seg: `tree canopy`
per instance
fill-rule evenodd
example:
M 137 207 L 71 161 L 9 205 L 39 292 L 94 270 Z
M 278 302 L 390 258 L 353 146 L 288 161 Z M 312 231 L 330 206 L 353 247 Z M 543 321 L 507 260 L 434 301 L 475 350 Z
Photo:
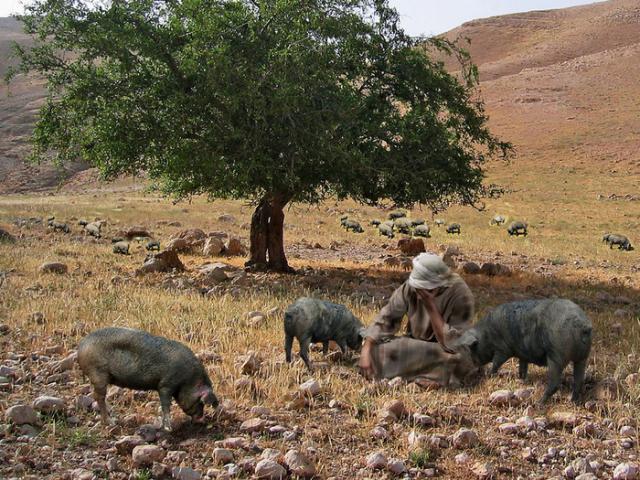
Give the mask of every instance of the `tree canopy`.
M 34 132 L 34 158 L 53 153 L 58 161 L 83 159 L 97 166 L 106 178 L 144 171 L 166 192 L 178 196 L 206 194 L 213 198 L 247 198 L 280 211 L 289 201 L 315 203 L 331 195 L 371 204 L 387 198 L 399 205 L 418 203 L 429 205 L 453 199 L 472 204 L 482 192 L 483 164 L 489 158 L 508 155 L 511 146 L 495 137 L 489 130 L 482 102 L 476 97 L 476 70 L 456 45 L 437 38 L 415 39 L 402 32 L 397 12 L 384 0 L 115 0 L 99 3 L 76 0 L 34 0 L 21 20 L 38 41 L 32 49 L 16 48 L 22 64 L 12 74 L 35 71 L 48 80 L 49 94 Z M 443 52 L 463 57 L 462 78 L 450 74 L 432 53 Z M 277 227 L 267 216 L 263 223 L 268 232 Z M 256 211 L 252 225 L 252 244 L 257 223 Z

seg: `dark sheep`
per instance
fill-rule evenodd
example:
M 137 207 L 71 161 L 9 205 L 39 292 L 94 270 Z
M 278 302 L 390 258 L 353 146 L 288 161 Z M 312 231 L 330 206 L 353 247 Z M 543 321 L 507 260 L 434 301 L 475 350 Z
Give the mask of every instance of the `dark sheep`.
M 378 227 L 382 222 L 379 220 L 375 219 L 370 221 L 370 225 L 373 226 Z
M 360 224 L 360 223 L 355 220 L 350 219 L 346 219 L 343 225 L 344 227 L 347 231 L 351 231 L 355 233 L 363 233 L 364 231 Z
M 631 244 L 629 240 L 626 236 L 622 235 L 614 234 L 608 234 L 606 241 L 610 248 L 611 249 L 615 245 L 617 245 L 619 250 L 630 251 L 634 249 Z
M 400 233 L 407 234 L 407 235 L 411 233 L 411 227 L 412 229 L 411 221 L 406 218 L 402 217 L 401 218 L 395 219 L 394 222 L 394 228 Z
M 414 236 L 419 237 L 429 238 L 430 236 L 430 229 L 428 225 L 419 225 L 415 227 L 414 232 L 413 231 Z
M 408 216 L 406 215 L 408 214 L 404 211 L 400 210 L 396 210 L 391 212 L 388 214 L 388 219 L 390 220 L 394 220 Z
M 527 236 L 528 234 L 527 224 L 523 222 L 519 221 L 513 221 L 509 226 L 507 230 L 510 236 L 517 236 L 522 235 Z
M 460 235 L 461 231 L 460 225 L 457 223 L 453 223 L 447 227 L 446 232 L 449 234 L 453 234 L 458 233 L 456 234 Z
M 160 251 L 160 241 L 156 240 L 152 240 L 152 241 L 147 242 L 146 247 L 145 247 L 147 251 Z
M 120 241 L 122 242 L 118 242 L 113 245 L 113 253 L 124 255 L 129 255 L 129 244 L 128 242 L 124 242 Z
M 380 235 L 385 236 L 391 239 L 395 237 L 394 236 L 393 226 L 388 224 L 389 223 L 382 223 L 378 226 L 378 230 L 380 234 Z
M 65 223 L 52 221 L 49 226 L 52 227 L 54 232 L 61 231 L 65 233 L 70 233 L 70 229 L 69 226 Z
M 425 220 L 421 219 L 415 219 L 411 221 L 411 225 L 414 227 L 416 227 L 420 225 L 424 225 L 425 224 Z

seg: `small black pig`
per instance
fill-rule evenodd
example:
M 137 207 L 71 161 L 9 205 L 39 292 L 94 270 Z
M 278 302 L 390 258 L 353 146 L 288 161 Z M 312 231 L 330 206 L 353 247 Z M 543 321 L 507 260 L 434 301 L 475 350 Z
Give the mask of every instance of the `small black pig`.
M 362 338 L 360 333 L 363 327 L 362 323 L 344 306 L 326 301 L 306 297 L 302 297 L 288 307 L 284 315 L 285 347 L 286 361 L 291 363 L 291 353 L 294 337 L 298 339 L 300 347 L 300 355 L 309 370 L 313 369 L 309 358 L 309 344 L 323 342 L 323 353 L 327 354 L 329 341 L 335 341 L 344 354 L 350 348 L 357 351 L 361 346 Z
M 578 402 L 583 384 L 592 340 L 592 324 L 581 308 L 571 301 L 566 299 L 543 299 L 512 302 L 498 306 L 462 335 L 458 342 L 469 348 L 472 359 L 479 366 L 492 362 L 491 374 L 495 374 L 503 363 L 513 356 L 519 359 L 519 377 L 526 379 L 529 362 L 541 366 L 548 366 L 548 383 L 540 403 L 545 403 L 559 388 L 562 373 L 568 362 L 573 362 L 574 383 L 572 401 Z
M 93 385 L 95 398 L 98 403 L 103 423 L 108 423 L 108 412 L 106 402 L 107 387 L 111 384 L 121 387 L 139 390 L 157 390 L 159 395 L 162 411 L 162 427 L 166 430 L 171 430 L 170 408 L 172 396 L 181 408 L 194 422 L 202 422 L 204 418 L 204 404 L 218 406 L 218 401 L 213 391 L 211 382 L 202 363 L 189 348 L 181 343 L 134 329 L 111 327 L 95 331 L 86 336 L 79 344 L 77 358 L 81 369 Z

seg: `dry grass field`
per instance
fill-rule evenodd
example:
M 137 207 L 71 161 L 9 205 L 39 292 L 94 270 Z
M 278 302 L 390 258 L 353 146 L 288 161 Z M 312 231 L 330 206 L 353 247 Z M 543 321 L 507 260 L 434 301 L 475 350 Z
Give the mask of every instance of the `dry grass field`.
M 559 475 L 576 458 L 588 458 L 600 478 L 610 478 L 616 464 L 637 458 L 638 385 L 624 380 L 640 367 L 640 304 L 638 252 L 611 250 L 599 241 L 604 230 L 627 231 L 640 212 L 626 208 L 638 203 L 599 200 L 589 192 L 583 205 L 562 201 L 564 190 L 547 193 L 513 185 L 514 192 L 490 201 L 485 212 L 455 207 L 442 216 L 462 224 L 462 236 L 449 237 L 420 210 L 410 212 L 413 218 L 426 216 L 434 233 L 426 248 L 441 253 L 449 246 L 459 246 L 457 261 L 498 262 L 511 267 L 512 276 L 463 275 L 476 295 L 478 313 L 507 300 L 555 296 L 571 298 L 583 307 L 596 325 L 585 404 L 576 408 L 569 402 L 570 368 L 565 373 L 565 385 L 546 410 L 533 405 L 545 386 L 544 369 L 534 368 L 528 386 L 517 380 L 515 363 L 509 362 L 498 377 L 482 379 L 475 388 L 425 391 L 412 384 L 371 383 L 359 376 L 354 359 L 322 358 L 318 350 L 311 355 L 318 367 L 311 375 L 298 360 L 292 367 L 284 363 L 281 310 L 299 296 L 311 295 L 346 304 L 367 324 L 407 272 L 383 265 L 384 258 L 397 255 L 396 240 L 385 240 L 368 227 L 362 235 L 345 232 L 339 225 L 339 216 L 346 211 L 365 223 L 388 212 L 346 203 L 328 202 L 317 207 L 294 206 L 287 212 L 286 245 L 297 275 L 249 274 L 238 283 L 223 283 L 205 296 L 197 272 L 203 262 L 222 261 L 240 267 L 245 259 L 180 255 L 188 270 L 180 274 L 133 275 L 145 258 L 144 246 L 133 241 L 131 256 L 113 255 L 109 236 L 123 227 L 142 225 L 164 244 L 175 232 L 187 228 L 226 232 L 247 241 L 251 207 L 240 202 L 207 202 L 201 199 L 173 205 L 169 200 L 143 193 L 133 180 L 106 188 L 51 195 L 17 195 L 0 198 L 0 223 L 19 237 L 15 244 L 0 244 L 0 268 L 4 278 L 0 293 L 0 317 L 9 330 L 2 338 L 2 363 L 17 375 L 2 390 L 0 409 L 32 401 L 42 394 L 63 398 L 66 413 L 43 417 L 42 429 L 35 432 L 6 424 L 1 434 L 0 477 L 38 478 L 151 478 L 161 471 L 134 467 L 130 456 L 116 453 L 115 442 L 158 420 L 157 395 L 114 391 L 110 400 L 119 422 L 112 429 L 99 425 L 97 413 L 76 408 L 77 396 L 88 392 L 88 384 L 77 368 L 52 379 L 53 365 L 74 350 L 80 338 L 89 331 L 107 325 L 131 326 L 183 341 L 203 357 L 223 407 L 216 414 L 209 409 L 206 427 L 192 425 L 177 406 L 173 406 L 174 432 L 156 440 L 168 451 L 187 451 L 185 459 L 169 456 L 164 465 L 190 467 L 213 478 L 226 478 L 222 465 L 216 465 L 211 454 L 217 443 L 238 436 L 245 438 L 245 448 L 234 448 L 235 464 L 249 469 L 237 478 L 249 478 L 263 450 L 271 447 L 283 454 L 294 447 L 315 461 L 319 478 L 393 478 L 393 473 L 366 468 L 366 455 L 379 451 L 404 461 L 411 477 L 470 478 L 483 462 L 493 465 L 496 477 L 548 478 Z M 424 428 L 407 417 L 392 423 L 379 418 L 385 402 L 401 399 L 410 412 L 432 415 L 436 425 Z M 496 212 L 530 222 L 530 236 L 511 239 L 503 227 L 489 227 L 489 220 Z M 41 225 L 20 228 L 10 224 L 17 218 L 51 216 L 72 224 L 71 234 L 53 233 Z M 496 390 L 533 388 L 533 398 L 515 406 L 490 406 L 489 395 Z M 469 448 L 433 446 L 463 427 L 477 432 L 479 443 Z M 83 236 L 73 218 L 107 219 L 104 238 L 96 242 Z M 528 414 L 541 423 L 530 431 L 502 432 L 497 427 Z M 298 396 L 299 385 L 312 377 L 320 384 L 321 394 L 303 401 Z M 70 268 L 64 275 L 38 273 L 38 268 L 44 261 L 62 261 Z M 242 360 L 252 350 L 263 364 L 255 373 L 243 374 Z M 265 420 L 264 430 L 251 434 L 241 430 L 242 422 L 258 415 Z M 556 412 L 573 412 L 575 425 L 555 425 L 552 419 Z M 428 437 L 412 447 L 408 437 L 413 430 Z M 376 440 L 370 431 L 383 424 L 388 438 Z M 266 319 L 255 323 L 246 316 L 251 311 L 266 312 Z M 565 184 L 568 192 L 579 192 L 587 186 Z M 268 433 L 267 427 L 281 425 L 286 433 Z M 470 456 L 465 464 L 454 460 L 463 451 Z M 218 221 L 220 214 L 232 214 L 233 222 Z

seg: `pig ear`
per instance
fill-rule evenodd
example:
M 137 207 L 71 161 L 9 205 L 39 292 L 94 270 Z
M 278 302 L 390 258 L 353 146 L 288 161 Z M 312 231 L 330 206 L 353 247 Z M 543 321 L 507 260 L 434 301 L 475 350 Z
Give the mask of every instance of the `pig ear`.
M 198 397 L 203 403 L 212 405 L 215 404 L 215 400 L 216 398 L 211 388 L 203 386 L 198 391 L 197 395 Z

